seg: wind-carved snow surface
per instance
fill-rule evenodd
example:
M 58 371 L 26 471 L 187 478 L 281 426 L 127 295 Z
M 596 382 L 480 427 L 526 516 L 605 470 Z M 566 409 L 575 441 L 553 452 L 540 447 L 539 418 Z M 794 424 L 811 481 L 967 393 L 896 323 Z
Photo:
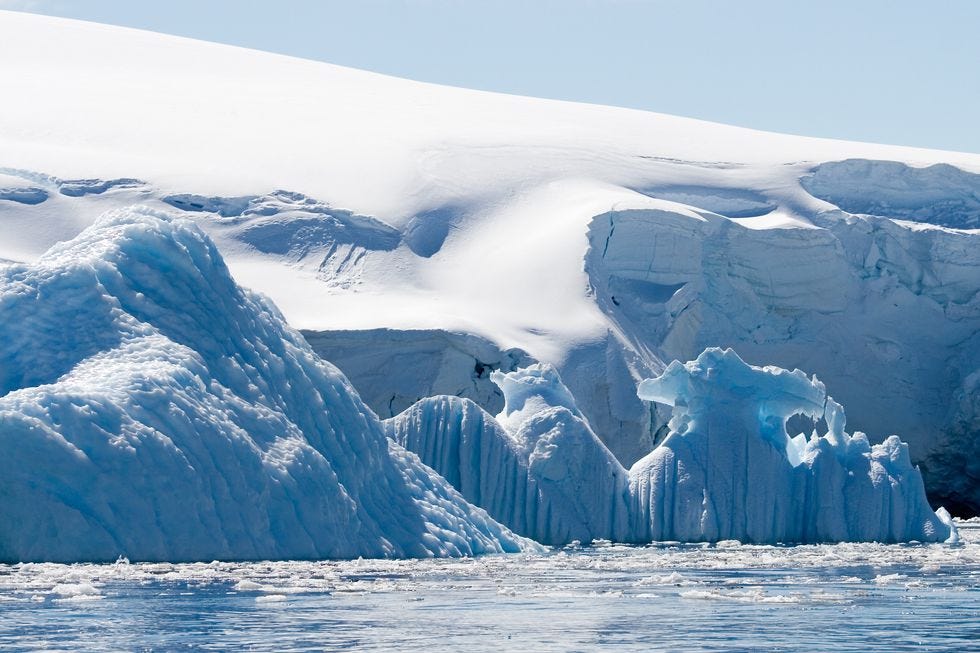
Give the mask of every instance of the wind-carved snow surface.
M 390 251 L 399 244 L 402 235 L 390 226 L 374 218 L 356 215 L 349 211 L 333 208 L 300 193 L 278 190 L 262 196 L 221 198 L 181 194 L 160 198 L 164 203 L 185 211 L 214 213 L 221 218 L 214 222 L 224 237 L 244 245 L 261 254 L 276 256 L 290 264 L 307 267 L 315 272 L 316 278 L 331 286 L 348 287 L 357 283 L 364 257 L 370 251 Z
M 526 543 L 467 502 L 440 477 L 385 437 L 382 425 L 336 368 L 320 360 L 267 299 L 236 286 L 214 244 L 196 227 L 144 208 L 109 213 L 72 241 L 54 247 L 33 264 L 0 268 L 0 537 L 0 561 L 165 560 L 443 556 L 520 550 Z
M 871 447 L 864 433 L 846 434 L 844 409 L 827 395 L 823 384 L 799 371 L 748 366 L 732 350 L 709 349 L 688 364 L 672 363 L 660 377 L 644 381 L 637 392 L 643 399 L 673 405 L 669 436 L 627 472 L 595 435 L 553 367 L 543 364 L 491 376 L 505 394 L 505 408 L 495 419 L 466 398 L 436 397 L 422 401 L 386 423 L 388 434 L 449 480 L 469 500 L 518 533 L 552 544 L 601 539 L 638 542 L 735 540 L 760 543 L 956 541 L 956 533 L 947 512 L 934 513 L 927 502 L 920 473 L 909 461 L 907 446 L 894 435 Z M 788 437 L 785 424 L 795 414 L 826 422 L 827 433 Z

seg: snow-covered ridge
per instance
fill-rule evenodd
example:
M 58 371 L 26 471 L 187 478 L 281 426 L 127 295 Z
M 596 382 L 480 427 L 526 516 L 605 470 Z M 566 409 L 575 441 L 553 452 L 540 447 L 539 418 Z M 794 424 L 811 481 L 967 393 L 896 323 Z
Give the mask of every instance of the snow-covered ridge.
M 667 414 L 636 398 L 635 383 L 713 346 L 732 347 L 752 363 L 809 370 L 822 378 L 849 409 L 849 422 L 875 442 L 900 432 L 923 469 L 931 498 L 967 515 L 980 510 L 980 473 L 975 467 L 980 417 L 975 398 L 980 359 L 980 267 L 977 226 L 980 156 L 778 135 L 646 112 L 452 89 L 263 53 L 125 29 L 0 11 L 0 58 L 7 70 L 0 123 L 0 259 L 31 262 L 56 242 L 73 237 L 106 210 L 141 203 L 182 210 L 213 237 L 238 282 L 272 297 L 293 327 L 304 329 L 329 361 L 332 347 L 344 349 L 343 366 L 372 407 L 388 417 L 422 396 L 460 393 L 497 412 L 500 399 L 489 383 L 486 366 L 514 370 L 510 352 L 556 366 L 579 408 L 612 453 L 628 467 L 667 435 Z M 374 341 L 360 358 L 346 335 L 354 331 Z
M 109 213 L 75 239 L 54 247 L 31 266 L 15 265 L 0 270 L 0 504 L 0 561 L 98 561 L 125 557 L 142 560 L 283 559 L 465 555 L 516 550 L 529 545 L 471 505 L 413 455 L 388 441 L 378 420 L 337 369 L 319 359 L 266 299 L 236 286 L 213 243 L 195 227 L 145 208 Z

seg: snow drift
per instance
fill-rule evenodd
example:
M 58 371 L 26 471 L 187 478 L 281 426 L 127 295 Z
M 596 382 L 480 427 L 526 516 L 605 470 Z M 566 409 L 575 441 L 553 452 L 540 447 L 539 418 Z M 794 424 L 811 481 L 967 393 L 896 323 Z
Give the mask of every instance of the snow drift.
M 10 265 L 0 273 L 0 561 L 47 560 L 185 560 L 460 555 L 519 550 L 523 542 L 466 501 L 441 478 L 385 437 L 381 424 L 335 367 L 320 360 L 266 299 L 236 286 L 214 244 L 191 223 L 171 220 L 147 208 L 109 213 L 73 240 L 53 248 L 32 265 Z
M 660 377 L 644 381 L 637 392 L 643 399 L 671 405 L 674 412 L 666 440 L 627 472 L 598 439 L 552 366 L 540 365 L 491 377 L 504 393 L 505 408 L 495 419 L 466 398 L 438 397 L 424 400 L 385 423 L 391 436 L 447 478 L 468 499 L 517 532 L 549 544 L 598 539 L 639 542 L 735 540 L 758 543 L 955 541 L 956 533 L 947 512 L 934 513 L 927 502 L 920 473 L 910 462 L 906 445 L 894 435 L 871 447 L 863 433 L 846 434 L 843 408 L 827 395 L 823 384 L 799 371 L 748 366 L 731 350 L 708 349 L 688 364 L 672 363 Z M 827 424 L 826 434 L 787 436 L 786 422 L 797 414 Z

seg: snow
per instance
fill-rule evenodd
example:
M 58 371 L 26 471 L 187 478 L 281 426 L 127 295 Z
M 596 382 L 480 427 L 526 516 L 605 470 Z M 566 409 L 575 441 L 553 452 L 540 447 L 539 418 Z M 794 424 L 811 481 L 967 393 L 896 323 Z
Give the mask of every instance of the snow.
M 53 248 L 32 265 L 15 265 L 0 271 L 0 475 L 0 559 L 8 561 L 111 561 L 122 555 L 133 560 L 281 559 L 468 555 L 534 548 L 467 503 L 442 479 L 384 436 L 382 425 L 337 369 L 319 359 L 267 299 L 236 286 L 214 244 L 192 223 L 138 208 L 108 213 L 75 239 Z
M 107 211 L 139 204 L 182 213 L 212 237 L 237 283 L 268 295 L 325 359 L 337 361 L 373 409 L 388 418 L 430 394 L 461 394 L 496 414 L 503 398 L 487 377 L 492 368 L 508 372 L 538 362 L 554 365 L 592 431 L 625 468 L 647 455 L 666 437 L 668 412 L 638 399 L 635 384 L 714 346 L 732 347 L 750 362 L 815 372 L 849 408 L 849 423 L 877 442 L 901 432 L 935 502 L 967 515 L 980 510 L 980 411 L 975 392 L 980 374 L 980 251 L 976 218 L 980 155 L 778 135 L 648 112 L 447 88 L 276 55 L 115 27 L 0 11 L 0 60 L 4 61 L 4 100 L 0 111 L 0 261 L 36 262 L 55 243 L 75 237 Z M 18 342 L 25 356 L 38 346 L 25 336 Z

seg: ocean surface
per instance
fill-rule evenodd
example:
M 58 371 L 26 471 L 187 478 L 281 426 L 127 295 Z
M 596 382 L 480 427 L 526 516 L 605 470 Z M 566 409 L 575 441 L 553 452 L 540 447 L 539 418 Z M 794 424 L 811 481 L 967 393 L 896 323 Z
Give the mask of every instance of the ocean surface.
M 178 564 L 0 564 L 0 650 L 251 651 L 415 650 L 516 651 L 666 650 L 681 651 L 959 651 L 980 650 L 980 523 L 961 524 L 961 546 L 852 544 L 785 547 L 742 545 L 733 541 L 710 545 L 661 544 L 639 547 L 607 544 L 559 549 L 543 555 L 491 556 L 457 560 L 428 560 Z

